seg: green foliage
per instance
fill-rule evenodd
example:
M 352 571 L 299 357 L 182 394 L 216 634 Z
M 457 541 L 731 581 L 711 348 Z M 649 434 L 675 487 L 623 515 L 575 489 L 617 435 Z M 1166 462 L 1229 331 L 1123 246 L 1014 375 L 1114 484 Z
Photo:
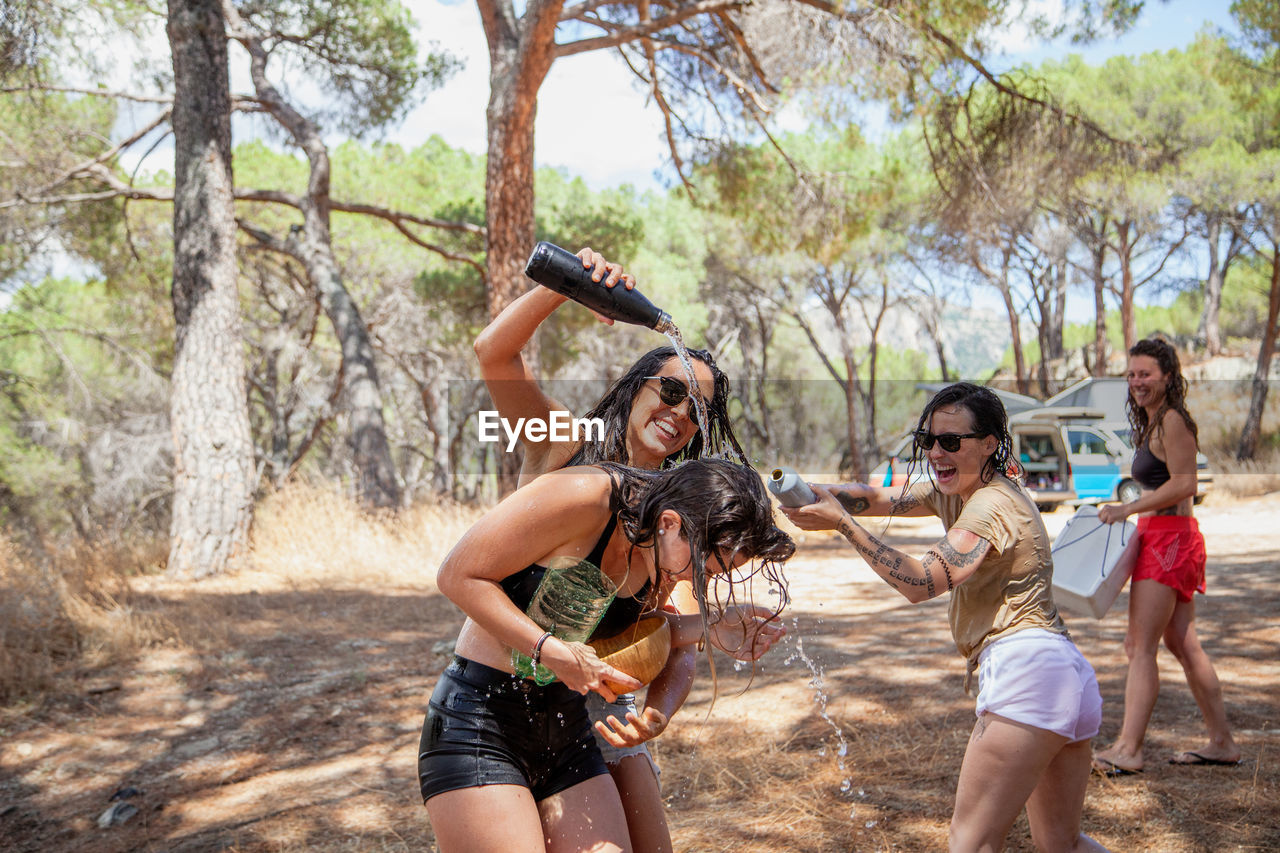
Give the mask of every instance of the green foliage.
M 114 104 L 108 100 L 51 93 L 16 93 L 0 93 L 0 201 L 25 197 L 41 197 L 50 183 L 74 165 L 99 155 L 104 151 L 116 114 Z M 17 205 L 0 207 L 0 283 L 20 271 L 30 256 L 64 227 L 66 218 L 80 217 L 80 205 Z M 91 191 L 97 188 L 94 182 L 81 178 L 65 185 L 67 192 Z
M 1209 71 L 1216 60 L 1221 43 L 1204 38 L 1186 50 L 1157 51 L 1137 57 L 1115 56 L 1094 67 L 1075 54 L 1060 62 L 1047 62 L 1038 70 L 1070 108 L 1081 111 L 1115 137 L 1138 143 L 1149 158 L 1159 152 L 1165 156 L 1205 146 L 1221 136 L 1236 137 L 1243 131 L 1244 121 L 1237 113 L 1226 88 Z
M 268 50 L 286 56 L 286 64 L 299 66 L 327 97 L 332 105 L 325 111 L 334 121 L 337 128 L 357 137 L 386 126 L 404 115 L 427 91 L 440 85 L 458 67 L 457 59 L 436 50 L 419 61 L 412 16 L 397 0 L 243 0 L 237 4 L 241 16 L 263 35 Z
M 105 76 L 105 68 L 116 56 L 94 49 L 107 39 L 114 39 L 116 49 L 129 36 L 138 37 L 144 32 L 148 11 L 147 3 L 130 0 L 6 0 L 0 7 L 0 82 L 36 82 L 57 76 L 58 71 L 73 67 L 89 73 L 85 76 L 101 78 Z
M 0 323 L 0 441 L 0 521 L 34 532 L 55 534 L 71 526 L 136 522 L 142 495 L 168 492 L 167 382 L 154 369 L 147 354 L 171 344 L 171 327 L 140 324 L 137 308 L 148 300 L 123 299 L 104 283 L 48 280 L 18 290 Z
M 1263 64 L 1274 68 L 1280 65 L 1280 4 L 1275 0 L 1234 0 L 1231 5 L 1231 12 L 1241 30 L 1247 44 Z
M 1220 321 L 1224 337 L 1237 337 L 1253 342 L 1261 339 L 1267 319 L 1271 269 L 1268 260 L 1254 255 L 1245 258 L 1230 269 L 1223 290 Z
M 633 256 L 644 235 L 644 223 L 634 210 L 637 201 L 633 190 L 627 187 L 593 193 L 581 178 L 571 178 L 562 169 L 543 169 L 538 172 L 536 186 L 535 231 L 540 238 L 574 250 L 588 245 L 610 258 L 625 258 Z
M 663 194 L 649 193 L 633 202 L 636 215 L 642 217 L 644 225 L 643 242 L 637 247 L 627 268 L 636 275 L 642 289 L 652 300 L 670 314 L 688 341 L 700 348 L 716 346 L 718 342 L 707 339 L 709 315 L 708 300 L 715 300 L 715 294 L 702 292 L 708 233 L 705 216 L 692 205 L 685 194 L 677 191 Z

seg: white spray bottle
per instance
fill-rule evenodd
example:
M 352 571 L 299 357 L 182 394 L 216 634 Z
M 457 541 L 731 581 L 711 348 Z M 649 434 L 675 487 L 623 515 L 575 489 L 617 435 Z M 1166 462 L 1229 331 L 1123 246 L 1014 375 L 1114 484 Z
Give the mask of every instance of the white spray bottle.
M 795 470 L 785 466 L 774 468 L 767 483 L 768 488 L 783 506 L 792 507 L 804 506 L 815 502 L 817 498 L 806 482 L 799 475 Z

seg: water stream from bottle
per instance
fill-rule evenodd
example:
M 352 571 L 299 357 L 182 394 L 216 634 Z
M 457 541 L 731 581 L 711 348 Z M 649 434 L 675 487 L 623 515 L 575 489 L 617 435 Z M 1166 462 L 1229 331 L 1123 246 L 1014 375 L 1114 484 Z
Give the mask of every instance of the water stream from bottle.
M 793 621 L 793 625 L 796 629 L 794 648 L 783 661 L 784 667 L 798 661 L 810 671 L 809 686 L 814 690 L 814 699 L 819 715 L 833 730 L 836 740 L 835 756 L 838 768 L 842 774 L 846 772 L 846 758 L 848 754 L 849 745 L 840 726 L 828 713 L 828 697 L 824 689 L 824 670 L 808 656 L 804 649 L 803 640 L 798 634 L 799 620 L 797 616 Z M 845 775 L 840 788 L 840 794 L 850 795 L 853 783 L 851 776 Z M 819 751 L 819 756 L 824 756 L 827 752 L 825 747 Z M 851 819 L 856 811 L 855 806 L 850 813 Z
M 702 455 L 723 458 L 744 464 L 748 463 L 718 430 L 714 435 L 709 429 L 708 404 L 701 392 L 701 387 L 696 380 L 692 359 L 684 343 L 679 329 L 673 321 L 669 320 L 657 327 L 670 341 L 689 380 L 690 394 L 703 441 Z M 844 776 L 840 789 L 841 795 L 852 795 L 853 778 L 846 774 L 846 760 L 849 746 L 842 730 L 828 712 L 828 697 L 824 690 L 824 676 L 822 668 L 810 658 L 804 649 L 803 641 L 798 632 L 799 617 L 792 619 L 796 631 L 793 651 L 783 660 L 784 667 L 798 661 L 810 671 L 809 686 L 813 689 L 819 715 L 831 728 L 836 738 L 835 755 L 838 768 Z M 855 805 L 850 813 L 851 820 L 857 811 Z M 744 665 L 739 660 L 735 665 L 735 670 Z M 818 754 L 823 757 L 826 753 L 825 746 Z M 784 642 L 793 636 L 788 634 Z

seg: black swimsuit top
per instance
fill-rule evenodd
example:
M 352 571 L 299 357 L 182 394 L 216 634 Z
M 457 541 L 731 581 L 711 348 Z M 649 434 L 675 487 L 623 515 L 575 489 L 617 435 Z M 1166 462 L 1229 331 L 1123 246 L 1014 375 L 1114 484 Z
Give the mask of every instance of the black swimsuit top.
M 632 597 L 617 596 L 609 606 L 592 634 L 592 638 L 614 636 L 634 624 L 645 609 L 651 588 L 651 581 L 647 579 L 645 583 Z M 527 610 L 534 594 L 547 570 L 545 566 L 534 564 L 503 579 L 500 584 L 512 602 L 523 611 Z M 617 516 L 612 514 L 596 544 L 584 559 L 599 568 L 605 550 L 616 526 Z
M 1171 475 L 1166 463 L 1155 456 L 1150 450 L 1148 445 L 1145 444 L 1136 451 L 1131 464 L 1131 472 L 1134 479 L 1147 490 L 1154 490 L 1168 481 Z

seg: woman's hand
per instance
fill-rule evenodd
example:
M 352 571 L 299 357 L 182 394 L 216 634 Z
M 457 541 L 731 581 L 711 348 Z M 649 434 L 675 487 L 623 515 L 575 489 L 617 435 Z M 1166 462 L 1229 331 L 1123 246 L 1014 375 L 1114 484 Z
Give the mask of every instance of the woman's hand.
M 611 288 L 621 282 L 628 291 L 635 287 L 635 279 L 630 273 L 625 273 L 621 265 L 607 261 L 604 256 L 588 247 L 584 247 L 576 254 L 583 262 L 584 269 L 592 269 L 592 280 L 602 284 L 607 288 Z M 592 312 L 600 322 L 611 325 L 615 324 L 613 319 L 593 311 Z
M 786 630 L 773 611 L 765 607 L 756 605 L 733 605 L 726 608 L 721 618 L 710 627 L 709 638 L 712 645 L 740 661 L 748 662 L 757 660 L 769 650 L 771 646 L 785 635 Z
M 794 524 L 801 529 L 815 531 L 836 529 L 841 520 L 845 517 L 846 511 L 826 486 L 810 483 L 809 485 L 819 500 L 802 507 L 779 507 L 782 513 Z
M 605 681 L 623 686 L 626 693 L 644 687 L 642 682 L 601 661 L 592 646 L 584 643 L 565 642 L 553 636 L 544 643 L 540 661 L 562 682 L 571 689 L 583 695 L 590 691 L 600 693 L 606 700 L 613 701 L 617 695 L 611 688 L 605 685 Z
M 634 712 L 627 712 L 625 725 L 612 715 L 607 716 L 606 721 L 598 721 L 594 723 L 595 729 L 605 741 L 616 748 L 625 748 L 637 746 L 660 735 L 668 725 L 669 718 L 653 707 L 646 707 L 639 716 Z
M 1105 524 L 1111 524 L 1123 521 L 1131 514 L 1132 510 L 1128 509 L 1128 504 L 1109 505 L 1111 504 L 1100 507 L 1097 514 L 1099 521 Z

